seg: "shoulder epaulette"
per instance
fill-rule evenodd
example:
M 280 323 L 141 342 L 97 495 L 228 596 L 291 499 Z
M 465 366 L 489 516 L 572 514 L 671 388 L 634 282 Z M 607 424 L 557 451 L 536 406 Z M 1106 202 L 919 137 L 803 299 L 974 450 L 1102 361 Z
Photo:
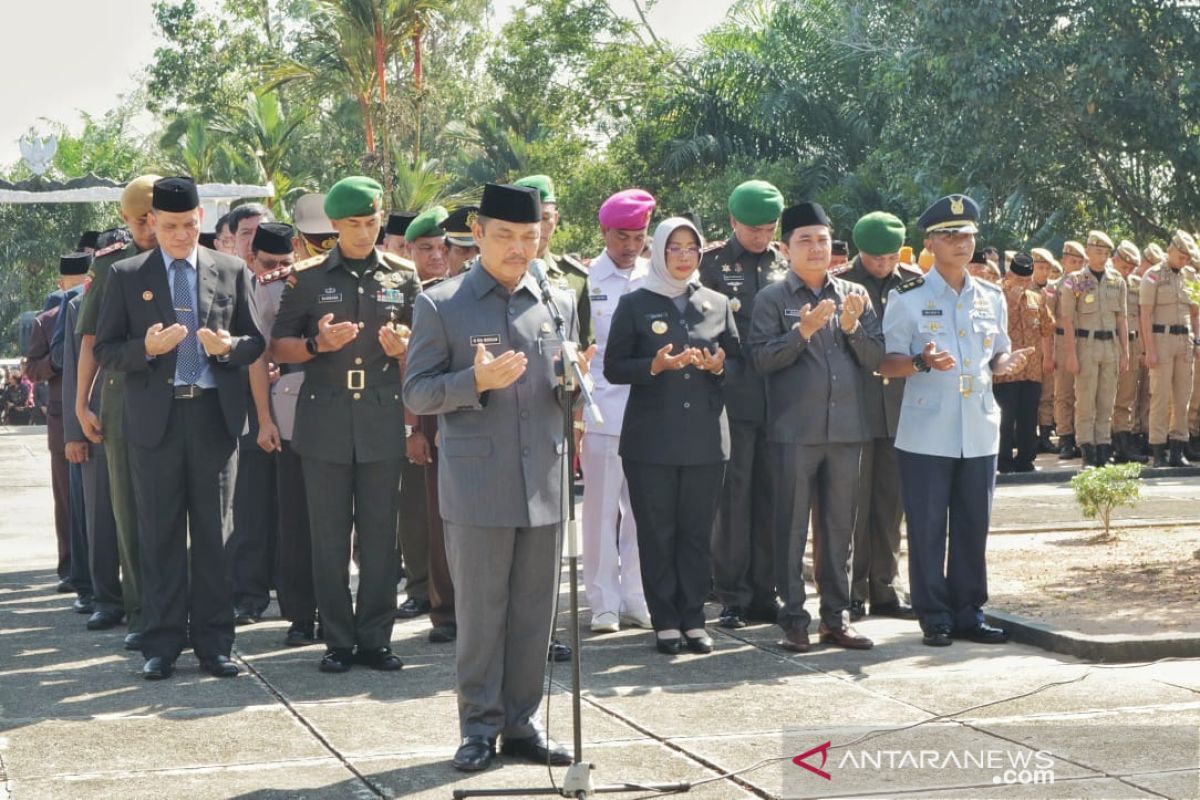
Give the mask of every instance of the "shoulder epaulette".
M 923 275 L 912 278 L 902 283 L 896 287 L 895 291 L 901 294 L 924 285 L 925 279 Z
M 715 241 L 710 241 L 702 250 L 702 255 L 719 249 L 723 247 L 727 244 L 727 240 L 717 240 Z
M 379 255 L 380 260 L 393 268 L 399 267 L 414 271 L 416 270 L 415 262 L 392 253 L 381 252 Z
M 847 262 L 838 266 L 829 270 L 829 274 L 836 277 L 842 275 L 850 270 L 853 266 L 852 262 Z
M 287 265 L 262 274 L 258 278 L 259 285 L 265 285 L 282 280 L 290 276 L 294 269 L 294 265 Z
M 977 279 L 976 284 L 987 288 L 1001 294 L 1003 293 L 1002 287 L 989 281 L 981 279 Z
M 117 252 L 124 250 L 127 247 L 128 243 L 124 241 L 117 241 L 103 248 L 96 250 L 93 254 L 93 259 L 99 258 Z
M 574 254 L 564 254 L 559 257 L 559 261 L 571 268 L 580 273 L 585 277 L 589 274 L 589 268 Z
M 296 263 L 292 267 L 292 272 L 297 273 L 318 266 L 328 258 L 328 254 L 323 254 L 314 256 Z

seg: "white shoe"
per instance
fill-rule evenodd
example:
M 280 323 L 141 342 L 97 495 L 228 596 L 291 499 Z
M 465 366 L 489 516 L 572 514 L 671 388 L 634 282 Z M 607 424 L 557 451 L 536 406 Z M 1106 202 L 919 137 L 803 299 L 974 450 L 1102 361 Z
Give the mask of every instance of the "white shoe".
M 648 611 L 640 612 L 625 612 L 620 615 L 620 622 L 628 626 L 636 627 L 650 630 L 653 626 Z
M 619 618 L 617 614 L 613 612 L 602 612 L 593 616 L 591 623 L 591 631 L 594 633 L 613 633 L 619 631 Z

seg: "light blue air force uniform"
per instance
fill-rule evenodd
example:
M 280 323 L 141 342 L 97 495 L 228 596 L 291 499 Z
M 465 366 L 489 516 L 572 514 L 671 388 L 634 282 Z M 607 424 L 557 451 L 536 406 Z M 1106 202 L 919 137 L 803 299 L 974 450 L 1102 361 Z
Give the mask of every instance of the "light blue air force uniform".
M 1007 307 L 1000 288 L 968 275 L 960 295 L 948 286 L 936 269 L 931 269 L 920 285 L 902 292 L 896 289 L 891 292 L 883 325 L 887 353 L 919 354 L 930 340 L 956 360 L 953 370 L 919 373 L 906 379 L 895 447 L 910 452 L 954 458 L 994 455 L 998 452 L 1000 410 L 993 397 L 990 361 L 995 355 L 1012 349 L 1007 332 Z
M 915 374 L 906 380 L 895 445 L 900 468 L 909 550 L 909 567 L 912 604 L 926 633 L 940 627 L 967 632 L 984 621 L 982 609 L 987 599 L 985 554 L 999 440 L 1000 410 L 993 397 L 991 361 L 995 355 L 1010 351 L 1006 303 L 999 288 L 968 275 L 961 293 L 955 293 L 934 268 L 919 285 L 905 284 L 890 293 L 883 325 L 887 353 L 918 354 L 930 340 L 955 357 L 954 369 Z M 948 536 L 950 559 L 946 561 Z

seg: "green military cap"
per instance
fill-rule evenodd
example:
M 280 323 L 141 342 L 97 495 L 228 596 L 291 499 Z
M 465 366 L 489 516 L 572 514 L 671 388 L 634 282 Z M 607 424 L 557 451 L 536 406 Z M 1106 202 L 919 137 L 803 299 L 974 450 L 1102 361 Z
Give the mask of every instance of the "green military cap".
M 855 224 L 852 234 L 853 241 L 860 252 L 872 256 L 880 256 L 898 253 L 905 240 L 906 229 L 903 222 L 893 214 L 881 211 L 876 211 L 865 215 Z
M 443 232 L 439 225 L 448 217 L 448 212 L 441 204 L 428 209 L 412 220 L 405 233 L 406 242 L 412 242 L 419 238 L 434 236 L 441 237 Z
M 540 195 L 541 202 L 544 204 L 551 203 L 556 203 L 553 181 L 548 175 L 532 175 L 520 179 L 514 182 L 514 185 L 524 187 L 537 189 Z
M 376 181 L 366 176 L 351 176 L 343 179 L 334 184 L 325 196 L 324 210 L 327 217 L 332 220 L 361 216 L 369 216 L 381 210 L 383 203 L 383 187 Z
M 778 221 L 784 208 L 784 198 L 775 186 L 765 181 L 752 180 L 743 183 L 734 189 L 729 198 L 728 207 L 730 214 L 740 223 L 753 226 L 766 224 Z

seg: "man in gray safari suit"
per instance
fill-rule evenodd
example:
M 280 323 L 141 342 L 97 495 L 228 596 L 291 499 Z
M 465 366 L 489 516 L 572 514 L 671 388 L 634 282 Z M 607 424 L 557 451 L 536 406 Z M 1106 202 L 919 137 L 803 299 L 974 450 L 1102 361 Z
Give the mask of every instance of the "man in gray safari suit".
M 563 488 L 567 486 L 561 402 L 565 401 L 553 366 L 562 348 L 536 282 L 526 269 L 538 250 L 541 203 L 536 189 L 487 184 L 473 233 L 481 251 L 480 265 L 417 296 L 404 385 L 404 403 L 415 415 L 439 414 L 440 452 L 438 479 L 448 561 L 456 592 L 457 640 L 457 685 L 462 741 L 452 763 L 462 771 L 485 769 L 493 759 L 497 734 L 503 737 L 502 753 L 541 763 L 570 764 L 568 750 L 547 738 L 536 717 L 558 583 Z M 578 339 L 575 305 L 571 293 L 552 288 L 553 296 L 566 319 L 570 338 Z

